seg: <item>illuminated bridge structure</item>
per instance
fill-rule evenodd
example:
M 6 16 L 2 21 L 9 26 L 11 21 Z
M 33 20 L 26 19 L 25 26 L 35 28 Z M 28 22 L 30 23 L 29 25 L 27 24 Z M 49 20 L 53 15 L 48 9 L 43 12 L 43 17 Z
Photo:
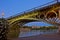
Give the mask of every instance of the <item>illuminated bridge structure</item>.
M 60 2 L 53 1 L 51 2 L 50 2 L 41 6 L 31 9 L 33 10 L 29 10 L 22 12 L 21 13 L 23 14 L 18 13 L 20 14 L 12 16 L 8 18 L 7 17 L 7 22 L 8 20 L 10 27 L 11 25 L 10 29 L 11 31 L 10 35 L 12 33 L 13 35 L 13 31 L 11 30 L 14 30 L 16 34 L 17 32 L 19 29 L 19 27 L 17 26 L 21 25 L 19 26 L 22 26 L 27 23 L 30 22 L 37 21 L 41 21 L 46 22 L 50 24 L 55 25 L 59 27 L 59 29 L 60 32 L 60 28 L 59 25 L 60 27 Z M 16 28 L 14 27 L 18 27 L 18 28 Z M 48 5 L 47 6 L 47 4 L 48 4 Z M 17 30 L 17 31 L 16 31 L 16 30 Z

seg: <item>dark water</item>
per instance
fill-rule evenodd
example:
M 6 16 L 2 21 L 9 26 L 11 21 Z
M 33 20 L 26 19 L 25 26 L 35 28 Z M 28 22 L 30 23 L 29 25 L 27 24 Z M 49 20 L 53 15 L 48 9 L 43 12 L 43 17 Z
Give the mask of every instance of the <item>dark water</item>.
M 57 33 L 57 29 L 53 29 L 55 30 L 33 30 L 26 32 L 20 32 L 19 38 L 20 37 L 25 37 L 34 36 L 42 34 L 48 34 Z

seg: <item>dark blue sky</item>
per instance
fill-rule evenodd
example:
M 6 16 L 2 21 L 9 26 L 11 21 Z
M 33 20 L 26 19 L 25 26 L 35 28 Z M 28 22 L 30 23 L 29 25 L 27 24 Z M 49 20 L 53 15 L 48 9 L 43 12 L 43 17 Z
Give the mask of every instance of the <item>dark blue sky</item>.
M 32 8 L 40 6 L 49 2 L 54 1 L 52 0 L 0 0 L 0 18 L 1 16 L 2 11 L 4 11 L 5 15 L 4 17 L 6 18 L 17 14 L 24 11 L 28 10 Z M 44 23 L 44 25 L 45 25 L 45 24 Z

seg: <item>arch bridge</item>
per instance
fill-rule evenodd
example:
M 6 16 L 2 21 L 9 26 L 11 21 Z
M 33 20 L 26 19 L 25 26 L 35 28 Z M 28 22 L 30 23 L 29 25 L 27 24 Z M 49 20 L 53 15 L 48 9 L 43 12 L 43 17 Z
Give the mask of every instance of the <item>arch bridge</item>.
M 20 25 L 21 26 L 22 26 L 27 23 L 29 22 L 36 21 L 41 21 L 46 22 L 53 25 L 60 26 L 60 2 L 56 2 L 58 3 L 54 3 L 50 5 L 41 7 L 40 8 L 36 8 L 32 10 L 24 12 L 22 12 L 22 14 L 17 15 L 9 17 L 8 19 L 7 17 L 7 20 L 9 23 L 11 27 L 10 26 L 10 30 L 14 30 L 12 31 L 10 31 L 9 34 L 13 33 L 13 31 L 17 33 L 16 29 L 17 30 L 19 30 L 19 26 L 18 28 L 14 28 Z M 60 28 L 59 26 L 59 30 L 60 32 Z

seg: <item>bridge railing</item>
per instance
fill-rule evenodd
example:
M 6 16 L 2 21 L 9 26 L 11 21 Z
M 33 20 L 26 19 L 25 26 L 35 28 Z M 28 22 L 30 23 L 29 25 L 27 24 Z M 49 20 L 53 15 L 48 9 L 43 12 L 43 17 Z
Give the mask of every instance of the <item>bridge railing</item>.
M 24 11 L 14 15 L 7 18 L 7 19 L 12 18 L 18 16 L 20 16 L 24 14 L 32 11 L 37 10 L 49 5 L 56 3 L 56 1 L 53 1 L 49 2 L 45 4 L 41 5 L 37 7 L 35 7 L 31 9 Z

